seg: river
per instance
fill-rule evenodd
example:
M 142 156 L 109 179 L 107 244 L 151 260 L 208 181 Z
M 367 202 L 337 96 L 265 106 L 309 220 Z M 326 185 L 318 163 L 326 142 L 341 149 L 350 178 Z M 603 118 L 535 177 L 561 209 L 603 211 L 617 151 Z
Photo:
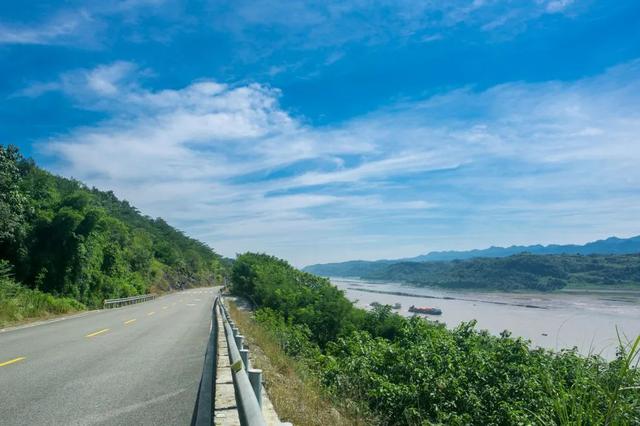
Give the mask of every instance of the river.
M 345 292 L 346 296 L 360 307 L 369 308 L 372 302 L 394 305 L 398 301 L 402 306 L 399 312 L 406 316 L 412 315 L 408 310 L 411 305 L 436 307 L 442 309 L 442 315 L 426 317 L 446 323 L 447 327 L 453 328 L 463 321 L 477 320 L 478 328 L 487 330 L 496 335 L 506 329 L 514 335 L 523 337 L 531 341 L 531 345 L 557 350 L 574 347 L 584 354 L 597 353 L 608 359 L 615 358 L 618 342 L 616 326 L 623 338 L 633 339 L 640 334 L 640 291 L 618 290 L 567 291 L 548 293 L 522 293 L 466 291 L 451 291 L 410 286 L 397 283 L 376 283 L 353 279 L 331 278 L 332 283 Z M 400 292 L 406 295 L 385 294 L 373 292 Z

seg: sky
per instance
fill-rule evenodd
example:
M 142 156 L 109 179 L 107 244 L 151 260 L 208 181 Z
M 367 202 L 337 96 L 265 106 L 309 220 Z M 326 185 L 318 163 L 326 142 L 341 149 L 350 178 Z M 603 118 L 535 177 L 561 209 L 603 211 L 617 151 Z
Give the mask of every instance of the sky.
M 330 261 L 409 257 L 435 250 L 483 248 L 493 245 L 579 243 L 612 236 L 640 235 L 640 5 L 638 1 L 556 0 L 505 1 L 491 0 L 354 0 L 292 1 L 200 0 L 46 1 L 0 2 L 0 144 L 13 144 L 50 171 L 117 194 L 151 217 L 160 217 L 228 257 L 247 251 L 268 252 L 300 266 Z

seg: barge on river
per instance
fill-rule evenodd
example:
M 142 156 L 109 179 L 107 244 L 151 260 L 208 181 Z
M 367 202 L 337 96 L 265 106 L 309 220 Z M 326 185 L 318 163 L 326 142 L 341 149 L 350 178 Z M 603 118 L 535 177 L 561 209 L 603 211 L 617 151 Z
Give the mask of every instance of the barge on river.
M 409 308 L 409 312 L 421 314 L 436 315 L 441 315 L 442 313 L 441 309 L 432 307 L 417 307 L 413 305 Z

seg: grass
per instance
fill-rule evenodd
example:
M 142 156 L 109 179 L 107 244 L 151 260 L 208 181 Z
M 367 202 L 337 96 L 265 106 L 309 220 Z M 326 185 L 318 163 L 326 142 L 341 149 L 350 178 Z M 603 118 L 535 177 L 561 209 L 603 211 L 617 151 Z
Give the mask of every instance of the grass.
M 619 424 L 618 418 L 621 395 L 622 392 L 637 392 L 640 388 L 635 384 L 632 386 L 625 386 L 625 382 L 629 382 L 628 378 L 633 374 L 634 369 L 637 369 L 640 362 L 640 335 L 633 341 L 625 345 L 618 331 L 618 339 L 620 343 L 621 351 L 621 361 L 619 365 L 617 374 L 614 376 L 613 385 L 609 391 L 608 398 L 608 408 L 604 425 Z
M 250 348 L 252 364 L 263 370 L 263 375 L 268 396 L 281 420 L 291 422 L 295 425 L 305 426 L 344 425 L 359 425 L 372 424 L 371 420 L 350 412 L 347 407 L 342 407 L 323 393 L 321 386 L 304 365 L 286 354 L 271 333 L 261 325 L 253 320 L 249 312 L 239 309 L 233 301 L 228 300 L 230 314 L 246 339 Z
M 587 371 L 577 371 L 573 385 L 569 387 L 547 381 L 547 391 L 555 397 L 553 403 L 552 417 L 542 417 L 533 413 L 540 426 L 556 425 L 561 426 L 589 426 L 593 425 L 614 426 L 622 426 L 640 424 L 640 408 L 638 404 L 639 398 L 627 397 L 634 394 L 640 396 L 640 385 L 637 369 L 640 362 L 640 335 L 633 341 L 624 341 L 618 334 L 619 342 L 619 358 L 614 363 L 607 381 L 595 384 L 589 381 Z M 602 392 L 596 392 L 595 386 L 602 386 Z M 581 388 L 581 384 L 588 383 L 588 387 Z M 602 410 L 602 401 L 607 409 Z
M 71 298 L 62 298 L 38 291 L 26 288 L 7 277 L 0 276 L 0 328 L 34 319 L 43 319 L 58 315 L 80 311 L 86 309 L 84 305 Z

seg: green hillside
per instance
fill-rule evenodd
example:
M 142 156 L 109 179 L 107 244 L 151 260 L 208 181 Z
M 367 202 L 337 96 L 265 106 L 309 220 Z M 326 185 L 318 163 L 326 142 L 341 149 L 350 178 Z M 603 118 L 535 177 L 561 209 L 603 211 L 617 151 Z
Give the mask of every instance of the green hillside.
M 467 260 L 447 262 L 405 262 L 390 264 L 385 267 L 366 271 L 360 276 L 365 279 L 400 281 L 419 286 L 435 286 L 447 288 L 516 290 L 523 289 L 545 291 L 557 290 L 566 287 L 635 287 L 640 289 L 640 254 L 614 255 L 536 255 L 525 253 L 502 258 L 479 258 Z
M 100 306 L 104 299 L 140 294 L 219 282 L 229 266 L 229 261 L 224 259 L 203 243 L 188 237 L 159 218 L 154 219 L 143 215 L 126 201 L 118 199 L 113 193 L 90 188 L 75 180 L 56 176 L 36 166 L 33 161 L 23 158 L 16 148 L 0 146 L 0 258 L 3 268 L 2 281 L 4 286 L 14 290 L 0 291 L 0 297 L 9 298 L 9 294 L 27 294 L 10 285 L 15 281 L 24 289 L 61 297 L 67 297 L 90 307 Z

